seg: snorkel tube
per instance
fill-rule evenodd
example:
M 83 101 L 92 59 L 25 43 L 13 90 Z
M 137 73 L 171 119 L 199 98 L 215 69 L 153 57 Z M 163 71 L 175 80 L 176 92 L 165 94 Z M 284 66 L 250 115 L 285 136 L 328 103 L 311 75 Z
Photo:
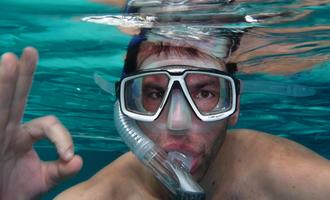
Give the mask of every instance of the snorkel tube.
M 203 189 L 193 179 L 189 172 L 189 158 L 183 154 L 176 152 L 167 153 L 146 136 L 138 126 L 134 120 L 124 115 L 121 110 L 119 101 L 117 100 L 114 111 L 114 119 L 117 130 L 123 140 L 130 149 L 138 158 L 146 166 L 152 171 L 155 176 L 171 193 L 174 199 L 179 200 L 205 200 L 206 195 Z

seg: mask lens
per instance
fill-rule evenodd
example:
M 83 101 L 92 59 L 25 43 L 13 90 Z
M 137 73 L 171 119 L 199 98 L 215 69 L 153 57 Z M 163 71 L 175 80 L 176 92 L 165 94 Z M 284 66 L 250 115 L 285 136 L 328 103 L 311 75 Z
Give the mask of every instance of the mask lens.
M 169 79 L 166 74 L 154 74 L 152 75 L 145 75 L 133 78 L 129 80 L 125 83 L 125 103 L 126 109 L 130 111 L 138 114 L 149 115 L 149 116 L 153 115 L 157 112 L 159 108 L 164 102 L 164 98 L 168 87 Z
M 203 115 L 210 115 L 222 113 L 227 111 L 231 109 L 232 105 L 231 99 L 232 95 L 231 82 L 227 79 L 219 75 L 210 74 L 204 73 L 203 74 L 199 73 L 190 73 L 185 77 L 185 81 L 191 98 L 199 111 Z

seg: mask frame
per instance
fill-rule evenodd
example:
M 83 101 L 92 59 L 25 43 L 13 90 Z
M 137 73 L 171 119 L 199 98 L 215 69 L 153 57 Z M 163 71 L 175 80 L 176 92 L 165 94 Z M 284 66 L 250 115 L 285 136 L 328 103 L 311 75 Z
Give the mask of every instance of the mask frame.
M 227 73 L 216 69 L 193 69 L 189 66 L 174 65 L 176 66 L 165 66 L 160 69 L 150 70 L 141 70 L 130 74 L 123 77 L 116 85 L 116 95 L 120 102 L 120 106 L 124 114 L 133 119 L 140 121 L 150 122 L 156 120 L 159 116 L 165 105 L 171 92 L 173 84 L 178 83 L 181 87 L 181 89 L 186 99 L 189 103 L 192 109 L 196 115 L 199 119 L 206 122 L 215 121 L 221 120 L 230 116 L 236 111 L 237 107 L 237 98 L 239 94 L 240 90 L 240 83 L 238 79 Z M 230 83 L 230 88 L 232 96 L 230 104 L 231 105 L 230 109 L 224 112 L 220 113 L 216 113 L 208 115 L 203 115 L 199 110 L 195 104 L 186 85 L 185 81 L 185 77 L 190 74 L 196 74 L 217 76 L 226 80 Z M 127 82 L 137 78 L 142 77 L 148 75 L 155 75 L 157 74 L 165 74 L 169 79 L 168 86 L 163 98 L 164 98 L 160 104 L 157 110 L 154 114 L 146 115 L 141 114 L 133 112 L 126 108 L 125 91 L 125 86 Z

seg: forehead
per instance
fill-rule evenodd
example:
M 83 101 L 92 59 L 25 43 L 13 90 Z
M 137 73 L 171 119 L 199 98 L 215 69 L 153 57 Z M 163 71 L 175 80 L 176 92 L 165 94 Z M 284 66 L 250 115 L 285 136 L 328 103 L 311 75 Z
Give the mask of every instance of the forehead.
M 164 66 L 173 65 L 185 65 L 190 66 L 196 68 L 210 68 L 225 71 L 225 63 L 221 60 L 214 57 L 210 55 L 206 52 L 202 51 L 196 46 L 191 46 L 190 44 L 180 43 L 174 43 L 173 41 L 161 42 L 152 42 L 146 41 L 141 44 L 137 57 L 137 70 L 142 69 L 152 69 L 159 68 Z
M 185 65 L 193 68 L 212 69 L 217 69 L 223 71 L 225 71 L 225 64 L 215 59 L 204 57 L 194 57 L 181 55 L 177 55 L 173 53 L 167 53 L 169 54 L 161 53 L 157 55 L 154 54 L 146 58 L 138 67 L 139 70 L 151 69 L 155 69 L 165 67 L 163 66 L 180 65 Z

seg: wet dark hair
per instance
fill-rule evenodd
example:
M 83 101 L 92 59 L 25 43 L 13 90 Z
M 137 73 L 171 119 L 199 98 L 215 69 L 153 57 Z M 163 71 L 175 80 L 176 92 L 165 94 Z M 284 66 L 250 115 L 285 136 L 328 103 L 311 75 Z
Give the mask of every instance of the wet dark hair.
M 124 66 L 123 73 L 122 75 L 133 73 L 137 70 L 137 67 L 141 65 L 145 59 L 152 55 L 159 55 L 163 53 L 168 56 L 170 53 L 174 53 L 175 55 L 182 56 L 205 58 L 211 58 L 214 60 L 218 60 L 220 66 L 222 62 L 223 63 L 227 72 L 228 73 L 233 75 L 237 70 L 237 63 L 225 63 L 220 59 L 211 56 L 198 50 L 198 49 L 188 46 L 174 46 L 168 43 L 164 42 L 150 42 L 145 39 L 141 38 L 135 38 L 136 41 L 131 42 L 127 51 Z M 236 50 L 236 46 L 234 50 Z

